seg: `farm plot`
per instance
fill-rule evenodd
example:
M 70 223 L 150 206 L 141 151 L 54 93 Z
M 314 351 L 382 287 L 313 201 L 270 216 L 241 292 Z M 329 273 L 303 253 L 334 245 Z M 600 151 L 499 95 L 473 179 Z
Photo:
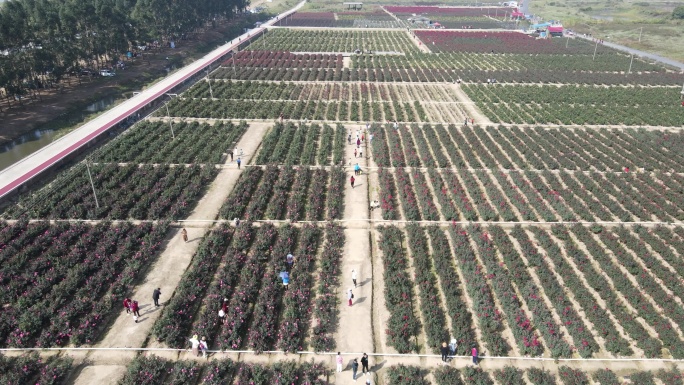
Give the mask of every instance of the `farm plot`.
M 198 334 L 206 337 L 211 347 L 226 350 L 252 349 L 258 351 L 279 349 L 289 351 L 306 350 L 307 345 L 317 350 L 332 350 L 335 346 L 334 338 L 338 301 L 328 301 L 330 290 L 326 285 L 336 283 L 344 238 L 342 229 L 333 225 L 322 228 L 309 225 L 299 228 L 288 225 L 277 228 L 268 222 L 257 227 L 246 221 L 237 228 L 222 226 L 214 230 L 204 239 L 177 289 L 153 328 L 153 335 L 170 347 L 186 347 L 188 335 Z M 286 291 L 280 283 L 280 272 L 288 270 L 290 277 L 290 289 Z M 297 259 L 292 267 L 286 267 L 285 256 L 291 252 Z M 310 338 L 312 315 L 317 318 L 316 338 Z M 226 314 L 226 322 L 221 321 L 217 314 L 221 308 Z M 326 280 L 324 286 L 320 283 L 316 286 L 317 278 Z M 308 310 L 315 304 L 315 312 Z
M 487 355 L 523 355 L 560 357 L 608 355 L 615 356 L 682 357 L 684 342 L 678 333 L 682 327 L 684 310 L 680 294 L 684 229 L 680 227 L 658 227 L 650 229 L 639 226 L 608 229 L 598 225 L 555 226 L 550 230 L 529 226 L 506 230 L 498 226 L 450 226 L 448 232 L 436 227 L 421 227 L 412 223 L 403 230 L 392 226 L 379 227 L 379 246 L 385 268 L 385 300 L 389 314 L 387 343 L 399 352 L 438 352 L 441 342 L 455 337 L 459 344 L 458 354 L 467 354 L 470 347 L 476 346 Z M 415 277 L 407 274 L 412 265 Z M 461 285 L 458 277 L 467 277 Z M 467 301 L 459 292 L 463 288 Z
M 543 86 L 467 85 L 463 88 L 469 96 L 491 120 L 509 123 L 543 124 L 636 125 L 682 127 L 683 123 L 678 87 L 600 87 L 572 85 L 562 86 Z
M 403 20 L 408 20 L 418 15 L 429 19 L 434 23 L 438 22 L 442 26 L 451 29 L 459 28 L 480 29 L 514 28 L 515 23 L 501 21 L 495 18 L 504 19 L 506 14 L 510 14 L 515 10 L 511 8 L 495 7 L 476 8 L 472 7 L 465 8 L 449 7 L 413 6 L 414 7 L 398 6 L 389 6 L 384 8 L 394 14 L 399 18 Z
M 320 126 L 316 124 L 308 125 L 296 125 L 292 122 L 282 123 L 278 122 L 265 137 L 255 163 L 259 165 L 272 164 L 299 165 L 338 165 L 343 161 L 344 146 L 346 131 L 343 125 L 338 124 L 334 129 L 329 125 Z
M 167 232 L 168 224 L 163 222 L 157 225 L 121 223 L 115 226 L 107 222 L 102 222 L 96 225 L 61 223 L 52 225 L 47 222 L 29 222 L 21 220 L 12 224 L 4 223 L 0 226 L 0 238 L 2 267 L 0 273 L 3 289 L 0 294 L 0 299 L 5 306 L 0 314 L 0 340 L 3 347 L 43 347 L 90 344 L 96 341 L 107 325 L 113 314 L 119 311 L 121 301 L 129 292 L 131 285 L 140 278 L 155 257 Z
M 419 50 L 409 39 L 408 35 L 404 32 L 390 31 L 354 31 L 344 30 L 340 31 L 330 30 L 319 31 L 288 29 L 275 29 L 260 37 L 246 48 L 250 50 L 284 50 L 294 52 L 349 53 L 357 50 L 379 52 L 407 52 Z
M 632 371 L 619 375 L 608 369 L 601 369 L 593 371 L 576 369 L 563 365 L 558 367 L 557 374 L 545 369 L 534 368 L 523 370 L 513 366 L 507 366 L 491 371 L 484 371 L 479 367 L 467 366 L 460 370 L 450 366 L 443 366 L 431 371 L 415 366 L 399 365 L 389 367 L 385 377 L 389 383 L 401 385 L 411 385 L 430 384 L 427 374 L 432 374 L 437 385 L 459 385 L 471 383 L 482 384 L 494 384 L 494 380 L 501 384 L 517 384 L 548 385 L 561 384 L 565 385 L 590 384 L 591 378 L 596 383 L 611 385 L 617 385 L 626 383 L 619 379 L 621 377 L 630 379 L 630 383 L 647 384 L 656 384 L 655 378 L 666 384 L 680 384 L 681 373 L 677 369 L 653 371 Z
M 169 113 L 174 116 L 225 118 L 230 117 L 275 119 L 279 118 L 336 121 L 399 121 L 418 122 L 433 121 L 449 123 L 461 122 L 466 115 L 457 97 L 449 86 L 441 85 L 423 85 L 381 84 L 360 82 L 346 83 L 311 83 L 244 81 L 220 81 L 212 81 L 211 90 L 208 83 L 203 82 L 195 86 L 169 104 Z M 166 111 L 159 111 L 158 115 L 164 115 Z M 215 99 L 208 99 L 212 94 Z
M 605 128 L 586 128 L 576 129 L 560 127 L 545 128 L 540 126 L 522 129 L 516 126 L 505 127 L 448 125 L 412 124 L 408 127 L 400 125 L 398 130 L 393 130 L 390 125 L 373 124 L 371 129 L 379 140 L 370 144 L 376 164 L 383 167 L 424 167 L 514 170 L 569 170 L 591 172 L 627 172 L 631 171 L 684 172 L 684 158 L 681 154 L 684 141 L 682 133 L 676 130 L 656 130 Z
M 275 23 L 276 26 L 285 27 L 332 27 L 330 28 L 339 27 L 353 27 L 353 21 L 349 20 L 338 20 L 333 12 L 297 12 L 282 19 Z
M 213 125 L 195 122 L 187 122 L 173 123 L 173 131 L 175 138 L 171 137 L 171 128 L 168 122 L 158 121 L 143 121 L 128 130 L 118 138 L 102 148 L 92 158 L 95 162 L 132 163 L 143 163 L 158 164 L 162 163 L 181 164 L 192 164 L 196 163 L 221 164 L 222 154 L 228 151 L 242 136 L 248 130 L 247 122 L 240 122 L 238 126 L 230 122 L 217 122 Z
M 16 205 L 8 207 L 3 214 L 4 218 L 59 219 L 175 219 L 185 218 L 192 210 L 197 200 L 217 175 L 218 171 L 214 166 L 204 165 L 179 166 L 130 164 L 123 166 L 114 163 L 104 164 L 94 164 L 87 168 L 86 164 L 81 163 L 58 175 L 50 184 L 29 195 L 23 195 Z M 90 173 L 97 197 L 97 202 L 90 182 Z
M 381 10 L 377 10 L 370 12 L 341 12 L 337 13 L 338 20 L 353 20 L 353 27 L 368 28 L 405 28 L 407 24 L 392 17 L 392 16 Z
M 677 154 L 669 161 L 663 156 L 664 146 L 639 147 L 633 137 L 612 131 L 607 136 L 626 156 L 617 156 L 616 150 L 594 144 L 604 138 L 602 130 L 596 130 L 593 137 L 583 130 L 552 129 L 506 130 L 450 127 L 448 131 L 442 126 L 394 130 L 374 125 L 371 149 L 378 165 L 379 189 L 378 193 L 383 219 L 485 221 L 655 221 L 673 222 L 684 219 L 684 197 L 680 194 L 684 181 L 679 174 L 624 172 L 636 162 L 657 169 L 681 168 Z M 633 131 L 633 135 L 642 139 L 664 137 L 662 133 L 645 134 Z M 573 168 L 580 172 L 550 171 L 557 168 Z M 520 170 L 520 166 L 534 169 L 526 171 Z M 387 167 L 395 167 L 395 171 L 388 171 Z M 415 167 L 429 167 L 425 171 Z
M 225 67 L 251 67 L 262 68 L 266 67 L 275 68 L 336 68 L 341 69 L 343 65 L 343 58 L 341 54 L 336 55 L 324 54 L 299 54 L 283 51 L 240 51 L 232 57 L 221 64 Z
M 206 364 L 198 361 L 190 360 L 171 361 L 152 355 L 150 356 L 139 356 L 129 365 L 125 377 L 120 381 L 119 385 L 137 385 L 143 383 L 149 385 L 178 384 L 195 384 L 218 385 L 235 383 L 240 384 L 263 385 L 325 385 L 330 384 L 327 380 L 330 375 L 330 371 L 323 363 L 308 362 L 298 363 L 294 360 L 288 361 L 279 361 L 269 365 L 254 363 L 236 362 L 229 359 L 213 360 Z
M 218 213 L 220 217 L 226 219 L 239 218 L 249 220 L 271 219 L 276 220 L 288 219 L 294 221 L 317 221 L 339 219 L 343 215 L 345 171 L 338 167 L 334 167 L 328 170 L 322 168 L 318 169 L 282 167 L 271 165 L 264 168 L 258 166 L 250 167 L 241 175 L 236 188 L 230 194 Z

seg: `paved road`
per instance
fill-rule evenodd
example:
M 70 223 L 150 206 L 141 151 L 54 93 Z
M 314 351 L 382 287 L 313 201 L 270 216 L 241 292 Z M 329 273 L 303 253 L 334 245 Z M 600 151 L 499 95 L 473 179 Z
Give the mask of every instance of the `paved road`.
M 128 117 L 166 93 L 182 82 L 199 72 L 212 63 L 238 47 L 240 43 L 260 33 L 267 27 L 276 22 L 275 18 L 265 23 L 260 27 L 253 29 L 211 52 L 202 58 L 179 70 L 130 99 L 124 102 L 45 147 L 0 172 L 0 199 L 48 169 L 61 160 L 69 156 Z M 303 1 L 290 10 L 278 15 L 279 19 L 301 8 L 306 3 Z
M 673 67 L 677 68 L 681 71 L 684 71 L 684 63 L 680 62 L 651 53 L 646 52 L 610 42 L 604 42 L 603 45 L 612 48 L 637 56 L 653 60 Z M 589 37 L 577 36 L 588 40 L 593 40 Z

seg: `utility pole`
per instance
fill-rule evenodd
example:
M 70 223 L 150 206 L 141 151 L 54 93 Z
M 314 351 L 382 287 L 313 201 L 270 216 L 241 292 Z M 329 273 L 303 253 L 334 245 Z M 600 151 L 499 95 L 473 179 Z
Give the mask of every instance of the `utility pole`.
M 632 65 L 633 61 L 634 55 L 632 54 L 630 62 L 630 67 L 629 65 L 628 73 L 626 74 L 630 74 L 631 72 Z
M 567 49 L 568 48 L 569 40 L 569 35 L 566 42 L 566 44 L 565 48 Z
M 593 56 L 593 60 L 592 58 L 593 62 L 595 59 L 597 48 L 599 40 L 597 38 L 595 48 Z
M 641 38 L 643 30 L 643 27 L 640 28 L 639 42 L 641 42 Z
M 91 185 L 93 192 L 96 204 L 96 206 L 98 209 L 100 208 L 93 180 L 91 174 L 90 167 L 89 169 L 90 160 L 86 160 L 86 163 L 87 171 Z
M 166 103 L 165 104 L 166 109 L 167 113 L 168 118 L 169 116 L 169 121 L 170 129 L 172 134 L 172 138 L 175 139 L 175 135 L 173 129 L 172 121 L 173 121 L 170 115 L 168 107 L 168 102 Z
M 209 85 L 211 99 L 213 100 L 214 99 L 213 94 L 213 92 L 211 84 L 211 80 L 209 76 L 209 69 L 207 69 L 207 81 Z

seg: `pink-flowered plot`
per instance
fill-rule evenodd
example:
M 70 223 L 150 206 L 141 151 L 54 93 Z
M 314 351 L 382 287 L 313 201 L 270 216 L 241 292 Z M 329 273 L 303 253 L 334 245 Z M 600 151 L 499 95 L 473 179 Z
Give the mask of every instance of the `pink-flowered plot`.
M 434 52 L 510 53 L 550 54 L 559 53 L 569 53 L 565 48 L 564 41 L 549 39 L 538 39 L 520 32 L 458 31 L 426 31 L 422 30 L 415 32 L 419 39 Z

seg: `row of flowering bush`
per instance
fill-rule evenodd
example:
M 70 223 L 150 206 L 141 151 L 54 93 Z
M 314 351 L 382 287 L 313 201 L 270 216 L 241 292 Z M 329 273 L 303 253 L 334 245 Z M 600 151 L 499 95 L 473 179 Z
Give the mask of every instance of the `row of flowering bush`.
M 640 125 L 682 127 L 679 97 L 679 90 L 673 87 L 632 87 L 628 89 L 619 86 L 609 87 L 582 86 L 578 85 L 532 87 L 513 85 L 487 86 L 483 85 L 464 85 L 464 89 L 471 99 L 481 106 L 490 120 L 507 123 L 528 124 L 548 124 L 629 125 L 636 126 Z
M 348 52 L 354 52 L 358 49 L 362 51 L 404 52 L 408 50 L 418 51 L 405 32 L 396 31 L 339 30 L 329 29 L 314 30 L 300 29 L 281 29 L 272 30 L 263 38 L 257 39 L 248 48 L 255 50 L 283 50 L 295 52 L 343 53 Z
M 297 261 L 291 272 L 292 287 L 288 289 L 284 296 L 282 309 L 283 313 L 278 334 L 278 348 L 285 351 L 294 352 L 304 349 L 304 340 L 309 331 L 310 319 L 312 311 L 312 298 L 315 294 L 313 288 L 314 279 L 313 274 L 316 262 L 316 257 L 321 238 L 321 231 L 318 227 L 307 225 L 301 231 L 297 255 Z M 263 329 L 258 333 L 264 333 Z
M 267 223 L 257 229 L 254 241 L 239 271 L 236 285 L 228 302 L 226 314 L 226 324 L 220 327 L 220 331 L 216 338 L 216 345 L 223 350 L 239 350 L 243 345 L 243 341 L 246 337 L 250 319 L 254 308 L 253 304 L 257 298 L 264 278 L 270 278 L 271 282 L 265 284 L 274 284 L 277 277 L 273 275 L 262 274 L 268 258 L 278 258 L 270 254 L 278 232 L 272 224 Z
M 22 196 L 18 205 L 9 208 L 5 213 L 5 217 L 17 217 L 25 215 L 31 218 L 72 219 L 181 219 L 188 215 L 198 198 L 219 172 L 212 166 L 193 165 L 189 167 L 162 165 L 157 166 L 149 165 L 140 167 L 136 164 L 121 166 L 114 164 L 99 164 L 90 166 L 89 171 L 84 164 L 79 164 L 56 176 L 54 181 L 34 194 Z M 97 197 L 97 202 L 88 176 L 91 175 Z
M 229 59 L 226 60 L 221 64 L 226 67 L 253 67 L 262 68 L 266 67 L 275 68 L 342 68 L 343 64 L 343 58 L 341 54 L 335 55 L 315 53 L 309 54 L 298 54 L 282 51 L 250 51 L 244 50 L 239 52 Z
M 353 68 L 323 68 L 319 69 L 305 68 L 235 67 L 221 67 L 211 74 L 212 78 L 253 81 L 286 81 L 330 82 L 324 85 L 332 87 L 334 82 L 378 82 L 415 84 L 436 83 L 452 83 L 460 79 L 463 83 L 486 84 L 488 79 L 495 79 L 499 82 L 521 84 L 585 84 L 613 86 L 618 85 L 642 85 L 671 86 L 676 85 L 681 75 L 673 72 L 634 72 L 626 74 L 630 58 L 626 58 L 626 63 L 622 63 L 625 59 L 617 55 L 606 56 L 604 63 L 597 64 L 591 60 L 591 55 L 582 56 L 583 60 L 578 64 L 587 70 L 569 67 L 563 70 L 551 69 L 535 69 L 539 63 L 527 63 L 510 54 L 501 55 L 483 55 L 479 58 L 474 54 L 469 54 L 469 59 L 463 58 L 462 65 L 467 67 L 490 61 L 492 56 L 498 60 L 498 66 L 514 66 L 519 62 L 530 69 L 510 68 L 503 69 L 481 68 L 453 70 L 453 65 L 459 64 L 448 61 L 450 54 L 439 53 L 431 56 L 422 55 L 417 58 L 406 57 L 397 55 L 352 55 Z M 520 58 L 529 57 L 562 62 L 574 56 L 565 56 L 563 61 L 556 60 L 556 55 L 541 56 L 537 55 L 519 55 Z M 204 85 L 204 97 L 210 97 L 208 87 Z M 622 72 L 605 72 L 605 68 L 612 68 Z M 426 67 L 431 64 L 442 68 Z M 658 70 L 657 66 L 648 71 Z
M 603 272 L 611 279 L 614 290 L 621 292 L 623 296 L 634 308 L 639 316 L 657 332 L 660 339 L 667 347 L 673 357 L 681 357 L 684 353 L 684 344 L 674 328 L 673 323 L 678 324 L 682 323 L 682 307 L 677 302 L 669 300 L 667 304 L 662 304 L 656 299 L 657 309 L 647 297 L 662 299 L 667 297 L 660 284 L 653 279 L 646 271 L 642 271 L 635 275 L 631 273 L 632 279 L 619 267 L 623 264 L 634 264 L 633 260 L 629 254 L 624 252 L 624 248 L 615 241 L 615 237 L 607 232 L 601 231 L 600 235 L 603 245 L 599 244 L 586 227 L 577 225 L 572 227 L 573 233 L 586 247 L 593 259 L 600 264 Z M 567 229 L 555 227 L 562 234 Z M 609 255 L 606 246 L 614 256 Z M 620 257 L 620 265 L 615 261 Z
M 399 353 L 406 353 L 419 350 L 417 339 L 422 324 L 414 312 L 415 300 L 413 282 L 407 271 L 409 267 L 404 246 L 404 238 L 402 232 L 396 227 L 380 227 L 380 237 L 379 245 L 382 255 L 384 270 L 383 276 L 385 283 L 384 293 L 386 306 L 390 314 L 386 324 L 387 345 L 394 347 Z
M 344 149 L 344 127 L 333 128 L 326 124 L 323 128 L 317 124 L 298 126 L 291 122 L 283 123 L 277 122 L 265 137 L 255 163 L 262 165 L 271 163 L 293 165 L 316 165 L 317 160 L 319 165 L 327 165 L 331 163 L 336 164 L 334 154 L 338 147 Z M 320 146 L 316 146 L 320 137 Z M 337 134 L 342 129 L 342 135 Z
M 4 346 L 23 347 L 35 346 L 48 347 L 57 345 L 93 343 L 111 320 L 112 311 L 119 308 L 119 302 L 128 292 L 132 284 L 145 272 L 150 260 L 156 256 L 161 242 L 168 229 L 168 223 L 164 222 L 156 226 L 148 223 L 135 226 L 129 223 L 122 223 L 116 226 L 106 222 L 95 225 L 61 223 L 54 225 L 42 222 L 28 224 L 25 220 L 11 225 L 5 224 L 8 237 L 2 247 L 2 257 L 3 263 L 0 276 L 4 289 L 1 298 L 5 305 L 0 318 L 0 338 Z
M 143 121 L 126 131 L 118 138 L 101 149 L 93 159 L 98 162 L 135 163 L 150 163 L 154 164 L 165 163 L 177 164 L 206 163 L 216 164 L 221 163 L 222 155 L 230 150 L 235 142 L 239 141 L 248 128 L 247 123 L 243 121 L 236 125 L 231 122 L 217 122 L 212 125 L 195 122 L 188 122 L 174 123 L 172 127 L 176 139 L 172 139 L 169 124 L 165 122 Z
M 513 285 L 510 272 L 502 266 L 498 260 L 496 250 L 489 234 L 479 226 L 475 225 L 468 228 L 470 239 L 478 246 L 476 250 L 486 269 L 486 278 L 490 280 L 493 289 L 503 309 L 510 328 L 516 341 L 521 354 L 534 356 L 541 355 L 544 351 L 544 347 L 537 333 L 536 326 L 523 308 L 521 299 Z M 552 347 L 552 356 L 570 356 L 570 350 L 555 324 L 556 332 L 550 331 L 547 336 L 553 338 Z M 546 322 L 553 321 L 548 309 L 540 309 L 544 313 L 539 322 Z
M 61 357 L 53 356 L 46 359 L 41 358 L 36 351 L 22 356 L 9 357 L 0 354 L 0 383 L 10 385 L 32 384 L 49 385 L 57 385 L 65 383 L 69 377 L 72 367 L 72 359 L 68 357 Z
M 617 385 L 623 383 L 615 373 L 609 369 L 600 369 L 593 371 L 586 371 L 565 366 L 560 366 L 557 375 L 552 373 L 548 370 L 533 368 L 522 370 L 516 367 L 507 365 L 500 369 L 492 371 L 494 379 L 501 384 L 521 384 L 526 383 L 523 374 L 527 377 L 528 383 L 535 385 L 587 385 L 593 383 L 604 385 Z M 490 385 L 494 384 L 489 372 L 469 366 L 461 370 L 448 366 L 442 366 L 431 372 L 438 385 L 456 385 L 467 384 Z M 629 377 L 632 383 L 645 384 L 655 384 L 654 378 L 658 378 L 666 384 L 682 384 L 682 374 L 676 369 L 668 371 L 661 368 L 659 371 L 634 371 L 630 373 L 625 373 L 624 377 Z M 420 377 L 427 375 L 421 372 Z M 590 382 L 591 377 L 594 382 Z M 415 372 L 414 376 L 419 375 Z
M 344 230 L 340 227 L 333 224 L 328 224 L 325 229 L 325 241 L 320 259 L 320 270 L 316 292 L 315 302 L 313 310 L 314 321 L 313 333 L 311 339 L 311 346 L 314 351 L 330 352 L 335 350 L 336 344 L 333 336 L 337 330 L 339 313 L 338 306 L 340 300 L 339 295 L 334 289 L 338 287 L 340 271 L 340 263 L 345 242 Z
M 366 121 L 383 121 L 388 120 L 421 121 L 427 120 L 427 115 L 420 101 L 415 101 L 412 107 L 410 103 L 401 105 L 395 101 L 377 101 L 361 100 L 347 101 L 343 99 L 323 99 L 318 95 L 308 94 L 300 99 L 293 99 L 289 100 L 277 99 L 241 100 L 237 94 L 235 99 L 174 99 L 169 105 L 169 114 L 173 117 L 192 118 L 227 119 L 253 119 L 276 120 L 281 118 L 286 119 L 298 120 L 359 122 Z M 160 116 L 166 116 L 166 110 L 158 112 Z
M 446 318 L 437 284 L 437 277 L 433 271 L 433 267 L 429 251 L 427 237 L 423 228 L 411 222 L 406 228 L 407 239 L 412 259 L 415 277 L 415 281 L 419 289 L 420 305 L 425 331 L 427 338 L 427 347 L 435 353 L 439 352 L 441 344 L 450 340 L 449 333 L 446 328 Z
M 175 362 L 153 355 L 142 355 L 137 357 L 128 365 L 126 375 L 119 381 L 119 385 L 160 385 L 164 384 L 181 385 L 199 383 L 209 385 L 229 384 L 272 385 L 324 385 L 329 383 L 330 370 L 320 363 L 314 361 L 299 363 L 293 360 L 279 361 L 269 365 L 244 362 L 237 362 L 230 359 L 213 360 L 207 363 L 189 360 L 180 360 Z M 44 382 L 47 384 L 59 382 Z
M 305 167 L 294 170 L 288 167 L 280 168 L 274 165 L 270 165 L 263 169 L 259 166 L 247 168 L 238 180 L 236 187 L 227 198 L 220 210 L 220 217 L 227 219 L 240 218 L 252 220 L 269 219 L 289 219 L 295 221 L 304 219 L 314 221 L 328 219 L 337 219 L 343 216 L 345 172 L 335 166 L 330 171 L 323 169 L 309 169 Z

